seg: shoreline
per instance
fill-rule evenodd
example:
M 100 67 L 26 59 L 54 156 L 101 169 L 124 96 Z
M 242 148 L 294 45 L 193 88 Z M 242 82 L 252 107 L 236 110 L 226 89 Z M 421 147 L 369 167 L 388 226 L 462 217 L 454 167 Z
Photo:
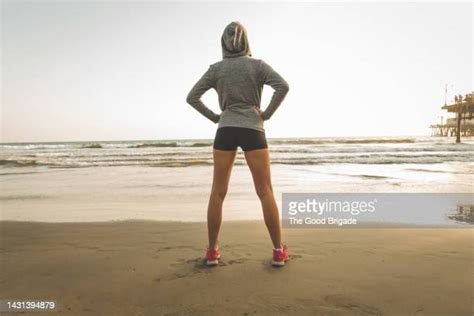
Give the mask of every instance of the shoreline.
M 408 228 L 419 229 L 474 229 L 474 225 L 469 223 L 460 223 L 432 225 L 433 224 L 414 224 L 399 222 L 384 223 L 378 222 L 370 222 L 358 221 L 358 224 L 354 225 L 345 225 L 341 226 L 333 225 L 324 226 L 318 225 L 309 225 L 298 227 L 282 227 L 283 230 L 290 229 L 301 229 L 305 230 L 312 229 L 327 229 L 331 230 L 354 229 L 404 229 Z M 124 223 L 145 223 L 162 225 L 167 224 L 171 225 L 178 224 L 178 225 L 183 224 L 185 225 L 190 224 L 205 225 L 208 221 L 191 221 L 169 220 L 141 219 L 126 219 L 108 220 L 86 221 L 64 221 L 60 222 L 54 221 L 16 220 L 4 220 L 0 219 L 0 224 L 43 224 L 47 225 L 52 224 L 58 225 L 65 224 L 89 224 L 93 225 Z M 223 223 L 245 224 L 246 223 L 251 224 L 264 222 L 263 220 L 251 219 L 232 219 L 230 220 L 223 220 Z

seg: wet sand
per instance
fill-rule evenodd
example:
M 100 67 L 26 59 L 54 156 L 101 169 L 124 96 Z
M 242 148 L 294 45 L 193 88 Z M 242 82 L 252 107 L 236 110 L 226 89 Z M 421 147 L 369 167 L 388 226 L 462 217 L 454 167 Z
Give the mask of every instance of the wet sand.
M 262 221 L 223 222 L 220 245 L 222 254 L 221 266 L 210 268 L 203 266 L 203 256 L 206 243 L 206 223 L 192 223 L 141 221 L 133 220 L 116 222 L 68 223 L 0 222 L 1 232 L 2 269 L 0 298 L 19 299 L 52 299 L 56 301 L 61 315 L 347 315 L 473 315 L 473 229 L 378 228 L 356 229 L 284 229 L 284 238 L 290 248 L 291 259 L 284 268 L 270 267 L 271 245 Z

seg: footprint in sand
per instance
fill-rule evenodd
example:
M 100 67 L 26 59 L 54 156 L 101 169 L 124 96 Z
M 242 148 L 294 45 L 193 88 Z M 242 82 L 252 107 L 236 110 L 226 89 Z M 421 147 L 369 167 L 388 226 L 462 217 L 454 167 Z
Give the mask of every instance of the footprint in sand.
M 239 258 L 237 259 L 229 260 L 228 263 L 229 265 L 240 264 L 241 264 L 247 261 L 249 259 L 243 258 Z
M 299 259 L 303 257 L 302 255 L 294 255 L 290 254 L 289 257 L 290 260 L 295 259 Z
M 364 304 L 357 301 L 349 297 L 339 294 L 329 295 L 324 297 L 324 300 L 331 305 L 336 306 L 334 307 L 342 308 L 351 312 L 351 315 L 359 315 L 370 316 L 374 315 L 376 316 L 383 315 L 381 311 L 375 307 Z
M 227 266 L 231 266 L 237 264 L 242 264 L 248 260 L 245 258 L 230 259 L 229 261 L 225 261 L 221 259 L 218 266 L 214 266 L 210 267 L 206 265 L 206 261 L 205 258 L 199 257 L 200 258 L 188 259 L 179 259 L 174 263 L 170 264 L 175 273 L 160 277 L 160 281 L 168 281 L 182 278 L 202 273 L 212 273 L 213 271 L 217 271 L 216 268 L 222 268 Z
M 205 259 L 201 258 L 197 258 L 188 260 L 182 259 L 178 259 L 177 262 L 170 264 L 174 271 L 174 273 L 163 276 L 158 279 L 161 281 L 169 281 L 186 277 L 201 273 L 209 273 L 213 270 L 206 266 Z M 224 266 L 225 264 L 220 263 Z

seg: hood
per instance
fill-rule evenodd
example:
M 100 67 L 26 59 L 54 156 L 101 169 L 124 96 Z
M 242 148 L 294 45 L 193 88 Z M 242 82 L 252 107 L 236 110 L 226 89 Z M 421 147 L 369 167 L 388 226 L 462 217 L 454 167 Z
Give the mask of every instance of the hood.
M 221 40 L 222 52 L 223 58 L 237 57 L 246 55 L 250 57 L 252 56 L 248 41 L 247 32 L 243 25 L 238 22 L 234 21 L 227 25 L 222 35 Z

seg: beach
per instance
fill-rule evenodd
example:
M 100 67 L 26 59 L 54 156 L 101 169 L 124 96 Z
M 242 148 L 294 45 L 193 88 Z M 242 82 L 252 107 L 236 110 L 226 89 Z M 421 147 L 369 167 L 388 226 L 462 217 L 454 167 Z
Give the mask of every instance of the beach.
M 203 265 L 204 248 L 206 244 L 206 229 L 204 223 L 186 223 L 130 220 L 114 222 L 66 223 L 0 222 L 2 234 L 2 283 L 0 297 L 18 299 L 44 299 L 55 300 L 60 315 L 346 315 L 472 315 L 473 285 L 473 237 L 471 229 L 426 229 L 420 228 L 374 229 L 284 229 L 284 238 L 291 250 L 290 260 L 284 268 L 270 267 L 271 246 L 262 221 L 236 221 L 223 223 L 221 237 L 221 265 L 212 269 Z
M 474 316 L 474 181 L 473 2 L 457 1 L 275 1 L 115 1 L 6 1 L 1 2 L 2 63 L 0 88 L 0 315 L 133 316 L 267 316 Z

